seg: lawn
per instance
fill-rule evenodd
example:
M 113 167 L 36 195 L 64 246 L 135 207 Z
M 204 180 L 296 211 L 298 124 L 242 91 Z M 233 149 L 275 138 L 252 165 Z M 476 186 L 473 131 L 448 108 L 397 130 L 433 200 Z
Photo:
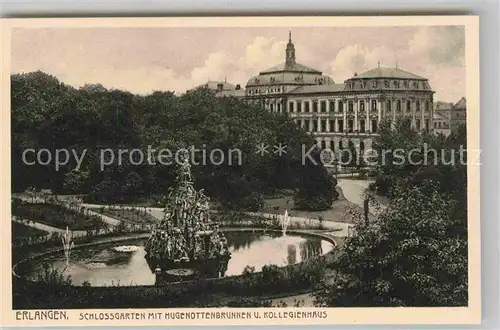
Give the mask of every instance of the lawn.
M 288 197 L 281 196 L 277 198 L 266 198 L 262 213 L 283 214 L 287 209 L 290 216 L 299 217 L 303 217 L 313 219 L 317 219 L 321 216 L 324 221 L 331 221 L 349 223 L 353 223 L 353 217 L 349 211 L 352 209 L 357 211 L 361 214 L 363 214 L 363 209 L 359 206 L 348 201 L 344 196 L 340 187 L 335 187 L 339 193 L 339 196 L 337 200 L 333 202 L 330 209 L 323 211 L 309 211 L 296 209 L 293 200 L 293 195 L 287 196 Z
M 124 221 L 128 223 L 141 224 L 145 223 L 149 224 L 159 222 L 156 218 L 147 212 L 142 209 L 132 209 L 128 208 L 120 209 L 114 209 L 103 208 L 95 210 L 100 213 L 116 219 Z
M 95 230 L 98 226 L 102 229 L 105 225 L 99 217 L 85 214 L 84 212 L 68 209 L 63 206 L 54 204 L 38 203 L 33 204 L 27 203 L 13 206 L 11 214 L 19 217 L 48 225 L 57 228 L 64 229 L 67 227 L 71 230 L 86 230 L 91 229 Z
M 12 233 L 12 237 L 35 237 L 44 236 L 48 234 L 48 232 L 43 231 L 23 224 L 16 222 L 12 221 L 12 227 L 11 231 Z

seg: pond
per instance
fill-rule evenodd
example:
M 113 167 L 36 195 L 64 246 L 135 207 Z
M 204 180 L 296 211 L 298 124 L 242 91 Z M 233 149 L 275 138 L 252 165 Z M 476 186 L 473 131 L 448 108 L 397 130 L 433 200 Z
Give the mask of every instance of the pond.
M 155 284 L 155 276 L 151 271 L 146 261 L 144 246 L 146 239 L 132 239 L 127 241 L 75 248 L 71 253 L 71 259 L 67 270 L 64 253 L 60 252 L 44 258 L 38 259 L 36 264 L 28 271 L 28 277 L 35 280 L 47 265 L 71 276 L 73 285 L 81 285 L 85 282 L 89 282 L 93 286 L 120 286 L 151 285 Z M 298 263 L 330 252 L 335 247 L 332 243 L 318 237 L 289 234 L 285 236 L 278 232 L 246 231 L 229 231 L 224 233 L 228 241 L 229 248 L 232 253 L 225 276 L 241 275 L 246 266 L 255 267 L 255 271 L 260 271 L 263 266 L 272 264 L 282 266 Z

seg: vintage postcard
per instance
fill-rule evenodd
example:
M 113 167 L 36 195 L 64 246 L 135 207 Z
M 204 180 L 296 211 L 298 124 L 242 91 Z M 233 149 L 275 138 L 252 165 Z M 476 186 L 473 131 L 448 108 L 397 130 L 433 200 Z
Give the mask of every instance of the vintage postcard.
M 479 33 L 477 16 L 396 16 L 388 17 L 270 17 L 2 19 L 2 49 L 2 163 L 2 325 L 17 326 L 102 325 L 171 325 L 426 324 L 473 324 L 481 321 L 479 177 Z

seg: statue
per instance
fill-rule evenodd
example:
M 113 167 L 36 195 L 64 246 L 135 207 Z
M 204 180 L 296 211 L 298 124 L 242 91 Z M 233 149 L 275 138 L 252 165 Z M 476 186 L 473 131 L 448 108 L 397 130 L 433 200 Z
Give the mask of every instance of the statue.
M 219 230 L 218 225 L 210 220 L 209 205 L 209 198 L 205 195 L 203 190 L 196 191 L 192 182 L 191 167 L 187 158 L 187 154 L 184 154 L 177 176 L 177 188 L 169 190 L 164 211 L 164 218 L 154 226 L 150 236 L 145 245 L 146 258 L 152 272 L 156 274 L 157 282 L 185 280 L 195 277 L 218 277 L 221 269 L 227 269 L 227 264 L 231 256 L 225 236 Z

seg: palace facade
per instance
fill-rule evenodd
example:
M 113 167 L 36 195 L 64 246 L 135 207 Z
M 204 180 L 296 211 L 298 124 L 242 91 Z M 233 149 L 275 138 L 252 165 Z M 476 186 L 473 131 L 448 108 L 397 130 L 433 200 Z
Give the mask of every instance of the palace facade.
M 342 83 L 336 83 L 333 78 L 317 70 L 297 62 L 295 49 L 290 33 L 285 52 L 285 62 L 269 68 L 250 78 L 244 88 L 227 88 L 227 83 L 219 82 L 215 88 L 217 95 L 243 98 L 246 102 L 262 105 L 271 112 L 288 113 L 298 125 L 308 132 L 316 139 L 318 147 L 339 150 L 346 148 L 349 142 L 353 142 L 359 152 L 371 147 L 374 138 L 377 134 L 380 122 L 385 119 L 393 125 L 399 117 L 410 118 L 412 127 L 420 131 L 433 129 L 433 91 L 427 79 L 399 68 L 378 67 L 353 76 Z

